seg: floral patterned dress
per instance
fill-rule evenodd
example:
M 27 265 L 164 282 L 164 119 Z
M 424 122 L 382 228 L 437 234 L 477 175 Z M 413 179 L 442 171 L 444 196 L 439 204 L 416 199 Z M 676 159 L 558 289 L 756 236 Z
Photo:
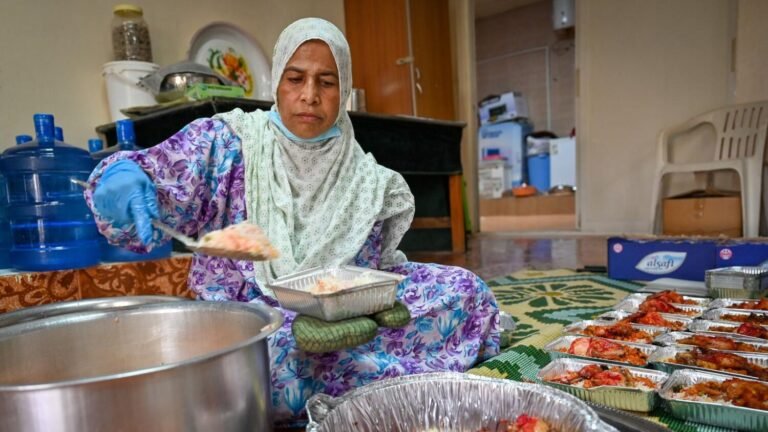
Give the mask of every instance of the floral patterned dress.
M 281 308 L 269 291 L 261 289 L 254 276 L 253 263 L 199 255 L 194 255 L 188 283 L 200 300 L 262 302 L 279 308 L 286 318 L 283 326 L 268 338 L 271 365 L 273 413 L 277 422 L 287 424 L 305 417 L 304 405 L 310 396 L 321 392 L 334 396 L 383 378 L 434 371 L 464 371 L 479 361 L 497 354 L 499 349 L 498 309 L 493 295 L 486 284 L 470 271 L 457 267 L 409 262 L 385 270 L 407 276 L 397 287 L 397 297 L 409 310 L 413 320 L 403 329 L 380 329 L 378 335 L 365 345 L 325 354 L 309 354 L 298 349 L 291 333 L 291 323 L 297 314 Z M 137 152 L 120 152 L 103 161 L 91 175 L 90 182 L 95 187 L 107 165 L 121 159 L 129 159 L 139 164 L 155 183 L 163 222 L 189 236 L 196 236 L 246 220 L 243 159 L 239 139 L 223 121 L 216 119 L 199 119 L 157 146 Z M 112 227 L 94 211 L 100 231 L 112 242 L 138 252 L 147 250 L 138 240 L 133 226 Z M 378 269 L 381 255 L 381 223 L 377 222 L 352 264 Z M 90 190 L 85 196 L 89 206 L 94 209 Z M 156 231 L 153 244 L 158 244 L 164 237 Z

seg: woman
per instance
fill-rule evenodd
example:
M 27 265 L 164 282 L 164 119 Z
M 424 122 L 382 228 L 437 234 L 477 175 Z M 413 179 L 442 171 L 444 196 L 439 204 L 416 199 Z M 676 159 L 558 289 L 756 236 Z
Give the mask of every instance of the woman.
M 200 299 L 260 302 L 279 307 L 265 280 L 323 264 L 351 264 L 399 273 L 407 277 L 398 287 L 398 299 L 408 307 L 413 319 L 404 329 L 380 329 L 375 339 L 365 345 L 327 354 L 308 354 L 298 349 L 290 332 L 295 313 L 284 309 L 285 324 L 269 338 L 273 400 L 276 418 L 283 421 L 301 418 L 307 398 L 317 392 L 337 395 L 382 378 L 432 371 L 464 371 L 479 360 L 498 353 L 498 310 L 493 295 L 483 281 L 469 271 L 455 267 L 408 262 L 397 248 L 413 217 L 413 197 L 401 175 L 379 165 L 356 143 L 349 117 L 343 108 L 351 91 L 351 68 L 348 44 L 340 31 L 328 21 L 312 18 L 295 21 L 282 32 L 274 49 L 271 91 L 276 102 L 271 111 L 246 113 L 240 110 L 193 122 L 164 142 L 152 148 L 136 152 L 121 152 L 103 161 L 89 178 L 95 192 L 85 194 L 103 234 L 113 242 L 137 251 L 147 250 L 165 239 L 151 224 L 153 217 L 192 237 L 248 219 L 262 228 L 282 254 L 276 261 L 257 263 L 194 255 L 188 284 Z

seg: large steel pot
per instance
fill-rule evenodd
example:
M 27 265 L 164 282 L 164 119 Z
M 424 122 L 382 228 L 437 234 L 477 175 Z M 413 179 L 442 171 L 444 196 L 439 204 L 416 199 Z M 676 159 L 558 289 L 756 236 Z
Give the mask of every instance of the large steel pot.
M 14 325 L 0 329 L 0 430 L 5 431 L 246 431 L 271 431 L 269 362 L 266 337 L 280 327 L 284 318 L 277 310 L 266 306 L 232 302 L 186 302 L 182 301 L 150 304 L 110 311 L 95 311 L 67 314 Z
M 146 304 L 167 302 L 188 301 L 192 300 L 184 297 L 153 295 L 129 296 L 96 298 L 73 301 L 67 301 L 23 308 L 10 312 L 0 314 L 0 328 L 21 323 L 33 321 L 61 315 L 91 311 L 103 311 L 124 309 Z

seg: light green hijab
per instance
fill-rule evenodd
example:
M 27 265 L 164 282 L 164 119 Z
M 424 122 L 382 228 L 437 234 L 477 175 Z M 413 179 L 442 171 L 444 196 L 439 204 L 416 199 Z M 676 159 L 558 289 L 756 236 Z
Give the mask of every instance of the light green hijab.
M 260 111 L 246 113 L 238 109 L 220 116 L 241 139 L 245 166 L 245 184 L 248 219 L 262 227 L 282 255 L 278 260 L 255 263 L 256 278 L 262 284 L 270 279 L 317 266 L 346 264 L 353 260 L 369 236 L 375 222 L 383 221 L 381 268 L 404 262 L 406 256 L 396 248 L 413 220 L 414 200 L 409 188 L 401 175 L 377 164 L 373 156 L 364 153 L 355 139 L 349 116 L 344 108 L 352 88 L 350 55 L 348 43 L 339 29 L 329 22 L 316 18 L 305 18 L 292 23 L 280 35 L 274 49 L 272 76 L 272 96 L 277 102 L 277 91 L 285 66 L 297 48 L 307 40 L 320 40 L 328 44 L 338 67 L 340 91 L 339 114 L 335 124 L 341 131 L 340 135 L 318 143 L 295 142 L 288 139 L 268 117 L 268 112 Z

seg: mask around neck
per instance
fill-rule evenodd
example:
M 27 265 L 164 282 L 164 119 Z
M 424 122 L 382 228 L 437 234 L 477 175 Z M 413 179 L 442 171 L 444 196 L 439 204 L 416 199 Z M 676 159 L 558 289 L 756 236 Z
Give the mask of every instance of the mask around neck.
M 301 138 L 292 133 L 283 123 L 277 110 L 274 107 L 269 113 L 269 118 L 272 123 L 276 125 L 281 132 L 290 140 L 294 142 L 303 144 L 323 142 L 331 138 L 337 137 L 341 135 L 341 129 L 335 124 L 325 132 L 315 137 L 307 139 Z

